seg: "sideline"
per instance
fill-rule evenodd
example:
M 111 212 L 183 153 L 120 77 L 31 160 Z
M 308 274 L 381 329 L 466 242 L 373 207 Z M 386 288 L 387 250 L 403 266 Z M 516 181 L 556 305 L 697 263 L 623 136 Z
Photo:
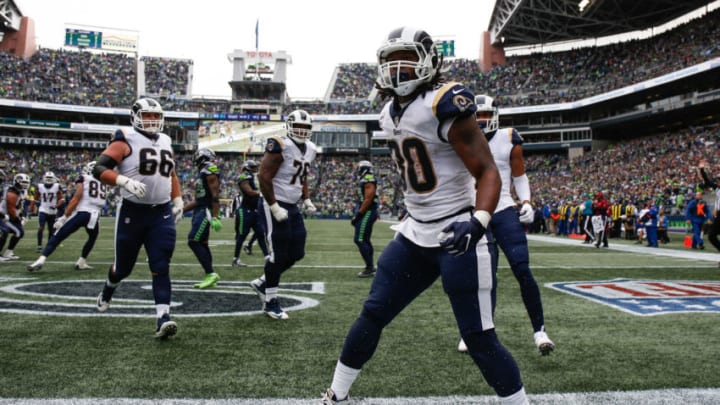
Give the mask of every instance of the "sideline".
M 693 250 L 689 249 L 685 250 L 669 249 L 662 247 L 652 248 L 642 245 L 615 243 L 610 239 L 608 248 L 597 248 L 591 244 L 583 244 L 581 240 L 552 236 L 533 234 L 527 234 L 527 240 L 558 244 L 576 246 L 580 248 L 585 248 L 601 250 L 613 250 L 640 254 L 672 257 L 693 260 L 699 260 L 720 263 L 720 253 L 712 253 L 707 250 Z

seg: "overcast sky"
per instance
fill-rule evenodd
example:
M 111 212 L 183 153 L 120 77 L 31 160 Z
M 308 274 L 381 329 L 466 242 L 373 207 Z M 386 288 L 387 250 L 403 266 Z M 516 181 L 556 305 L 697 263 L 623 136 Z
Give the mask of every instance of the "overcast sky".
M 376 62 L 375 52 L 387 33 L 399 26 L 412 26 L 424 29 L 435 39 L 454 39 L 456 56 L 477 60 L 481 33 L 487 29 L 495 0 L 474 0 L 457 4 L 424 0 L 416 1 L 374 0 L 338 1 L 314 1 L 282 0 L 248 1 L 209 0 L 197 1 L 175 0 L 127 0 L 121 1 L 90 0 L 15 0 L 23 15 L 31 17 L 35 23 L 36 43 L 40 46 L 59 50 L 64 44 L 65 27 L 69 24 L 126 29 L 139 32 L 139 55 L 185 58 L 194 60 L 193 96 L 230 96 L 231 92 L 228 83 L 232 78 L 232 66 L 226 55 L 236 49 L 255 50 L 255 24 L 259 18 L 259 51 L 286 51 L 292 58 L 293 64 L 288 66 L 288 93 L 291 98 L 319 98 L 325 95 L 334 68 L 340 63 Z

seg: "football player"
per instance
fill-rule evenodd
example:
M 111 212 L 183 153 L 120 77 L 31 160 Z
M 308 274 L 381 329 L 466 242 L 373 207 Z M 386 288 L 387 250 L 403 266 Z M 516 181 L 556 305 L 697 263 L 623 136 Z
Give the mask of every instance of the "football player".
M 356 275 L 361 278 L 372 277 L 376 271 L 374 264 L 374 251 L 371 239 L 374 224 L 378 217 L 377 181 L 372 171 L 372 165 L 368 160 L 363 160 L 358 163 L 357 174 L 359 189 L 359 197 L 355 214 L 351 221 L 351 225 L 355 228 L 353 240 L 360 252 L 362 258 L 365 264 L 365 269 Z
M 48 239 L 52 236 L 55 230 L 54 225 L 57 215 L 58 208 L 64 204 L 64 194 L 59 183 L 57 178 L 53 172 L 49 171 L 44 174 L 42 182 L 37 185 L 34 197 L 35 204 L 39 204 L 38 211 L 37 252 L 42 252 L 43 248 L 43 235 L 46 223 L 48 224 Z
M 84 165 L 82 173 L 75 182 L 75 191 L 66 208 L 64 213 L 55 220 L 54 227 L 55 231 L 42 251 L 42 255 L 34 262 L 27 267 L 27 271 L 36 271 L 41 269 L 47 259 L 65 239 L 82 227 L 87 231 L 88 238 L 84 245 L 80 256 L 75 265 L 75 269 L 80 270 L 91 269 L 86 260 L 93 248 L 99 234 L 100 224 L 98 220 L 101 212 L 106 202 L 107 192 L 107 186 L 93 177 L 92 171 L 97 162 L 92 161 Z
M 204 279 L 199 283 L 195 284 L 194 288 L 205 289 L 215 286 L 221 277 L 214 271 L 211 252 L 208 244 L 211 227 L 214 231 L 219 231 L 223 228 L 219 216 L 219 192 L 220 183 L 216 155 L 212 150 L 205 148 L 197 150 L 193 158 L 193 162 L 198 170 L 197 176 L 194 182 L 195 194 L 195 199 L 184 206 L 184 212 L 192 211 L 192 224 L 188 236 L 188 245 L 200 263 L 205 273 Z
M 264 268 L 264 274 L 251 282 L 251 287 L 255 290 L 263 305 L 263 310 L 266 315 L 274 319 L 288 320 L 288 314 L 281 308 L 277 295 L 281 275 L 305 255 L 306 230 L 303 217 L 297 202 L 302 201 L 302 207 L 308 213 L 314 213 L 317 209 L 309 198 L 307 179 L 310 165 L 315 158 L 317 151 L 315 144 L 310 141 L 312 130 L 312 121 L 310 116 L 305 110 L 295 110 L 286 117 L 286 135 L 268 138 L 259 170 L 259 183 L 261 194 L 258 211 L 263 234 L 267 235 L 268 253 Z
M 514 128 L 499 128 L 499 112 L 494 99 L 486 95 L 479 95 L 475 97 L 477 123 L 484 133 L 499 172 L 502 184 L 499 201 L 490 221 L 489 226 L 497 244 L 502 250 L 520 287 L 521 295 L 532 325 L 534 334 L 534 342 L 541 355 L 548 355 L 554 348 L 554 344 L 545 333 L 543 308 L 540 291 L 529 266 L 529 251 L 524 226 L 533 222 L 534 212 L 531 202 L 531 193 L 529 181 L 525 171 L 522 145 L 524 140 Z M 468 351 L 465 342 L 461 339 L 457 349 L 462 352 Z M 519 210 L 511 193 L 513 187 L 520 202 Z
M 434 41 L 425 31 L 404 27 L 392 31 L 377 52 L 379 75 L 377 85 L 380 95 L 392 98 L 382 109 L 379 121 L 382 132 L 387 136 L 392 158 L 404 180 L 403 196 L 409 216 L 393 228 L 398 233 L 380 255 L 368 297 L 347 336 L 336 366 L 331 386 L 323 396 L 322 403 L 331 404 L 347 399 L 352 384 L 376 350 L 384 328 L 408 305 L 439 278 L 448 297 L 461 335 L 468 347 L 469 354 L 485 379 L 505 404 L 527 404 L 527 399 L 516 361 L 496 336 L 493 318 L 495 288 L 493 256 L 487 228 L 498 201 L 501 181 L 486 140 L 476 122 L 474 96 L 464 85 L 456 82 L 443 83 L 441 74 L 442 58 L 438 53 Z
M 238 180 L 240 189 L 242 196 L 238 208 L 234 211 L 235 217 L 236 237 L 233 261 L 231 266 L 247 266 L 239 258 L 241 248 L 244 242 L 251 230 L 257 235 L 261 235 L 262 231 L 258 219 L 257 211 L 260 194 L 254 177 L 258 173 L 259 165 L 255 160 L 248 160 L 243 163 L 241 173 Z M 264 256 L 268 255 L 267 247 L 264 238 L 257 238 L 257 239 Z
M 14 254 L 14 249 L 19 241 L 24 237 L 24 229 L 27 219 L 23 213 L 24 200 L 26 199 L 28 190 L 30 186 L 30 177 L 24 173 L 18 173 L 13 177 L 13 182 L 5 191 L 4 197 L 0 203 L 0 252 L 4 248 L 8 235 L 11 235 L 7 250 L 0 257 L 0 261 L 17 260 L 20 258 Z
M 179 182 L 176 175 L 172 142 L 169 136 L 161 132 L 164 125 L 164 113 L 159 103 L 152 98 L 141 98 L 134 102 L 130 110 L 131 126 L 118 128 L 114 133 L 109 144 L 98 158 L 92 175 L 105 184 L 120 187 L 121 199 L 118 206 L 114 242 L 114 261 L 109 268 L 107 280 L 97 299 L 97 308 L 101 313 L 108 310 L 114 292 L 122 280 L 131 275 L 141 247 L 145 247 L 152 278 L 152 288 L 156 312 L 156 322 L 155 337 L 162 339 L 175 335 L 177 331 L 177 324 L 170 319 L 171 287 L 169 268 L 176 241 L 176 222 L 182 218 L 183 206 Z

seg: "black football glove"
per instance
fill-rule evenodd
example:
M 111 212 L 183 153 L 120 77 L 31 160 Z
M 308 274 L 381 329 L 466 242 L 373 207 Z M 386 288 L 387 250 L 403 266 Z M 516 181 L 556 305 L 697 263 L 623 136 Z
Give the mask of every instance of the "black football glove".
M 362 219 L 363 215 L 359 213 L 357 213 L 351 220 L 351 225 L 354 226 Z
M 460 221 L 452 223 L 443 229 L 438 238 L 441 247 L 448 251 L 452 256 L 459 256 L 465 253 L 471 246 L 475 246 L 480 239 L 484 236 L 486 229 L 476 217 L 472 216 L 469 221 Z

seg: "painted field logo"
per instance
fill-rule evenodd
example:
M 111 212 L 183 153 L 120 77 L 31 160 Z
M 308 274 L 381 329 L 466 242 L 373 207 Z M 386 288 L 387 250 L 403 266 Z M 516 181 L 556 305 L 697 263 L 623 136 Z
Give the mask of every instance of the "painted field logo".
M 703 313 L 720 313 L 720 281 L 683 281 L 614 279 L 606 281 L 576 282 L 548 283 L 546 286 L 563 292 L 578 296 L 616 308 L 622 311 L 638 315 L 647 316 L 672 313 L 698 312 Z
M 96 298 L 102 287 L 104 280 L 84 280 L 38 281 L 33 278 L 0 278 L 0 312 L 43 315 L 78 316 L 149 317 L 154 317 L 154 304 L 150 281 L 125 280 L 116 291 L 108 311 L 102 314 L 96 311 Z M 207 290 L 200 290 L 193 288 L 194 281 L 173 280 L 172 317 L 238 316 L 262 314 L 262 304 L 248 282 L 232 281 L 224 281 L 215 288 Z M 319 304 L 318 300 L 304 296 L 324 294 L 324 282 L 309 282 L 305 283 L 281 283 L 278 298 L 283 308 L 289 312 L 313 307 Z

